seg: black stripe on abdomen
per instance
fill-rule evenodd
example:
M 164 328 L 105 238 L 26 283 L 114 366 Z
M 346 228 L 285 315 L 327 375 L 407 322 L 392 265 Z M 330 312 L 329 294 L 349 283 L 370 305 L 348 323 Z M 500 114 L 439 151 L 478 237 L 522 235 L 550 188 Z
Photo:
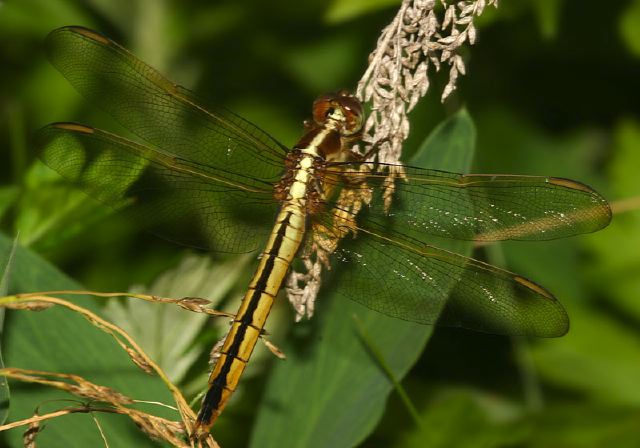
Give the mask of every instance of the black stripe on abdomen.
M 247 362 L 237 357 L 241 345 L 245 336 L 247 327 L 253 325 L 253 318 L 262 294 L 273 271 L 275 259 L 283 243 L 292 213 L 290 212 L 280 224 L 276 232 L 276 237 L 273 243 L 264 253 L 267 258 L 249 301 L 249 305 L 245 312 L 238 321 L 237 316 L 234 322 L 240 323 L 234 339 L 228 351 L 223 353 L 227 355 L 223 365 L 219 373 L 212 381 L 202 403 L 202 407 L 198 415 L 198 421 L 205 423 L 209 421 L 213 413 L 219 406 L 222 396 L 222 391 L 227 385 L 227 378 L 230 372 L 234 359 L 238 359 L 242 362 Z

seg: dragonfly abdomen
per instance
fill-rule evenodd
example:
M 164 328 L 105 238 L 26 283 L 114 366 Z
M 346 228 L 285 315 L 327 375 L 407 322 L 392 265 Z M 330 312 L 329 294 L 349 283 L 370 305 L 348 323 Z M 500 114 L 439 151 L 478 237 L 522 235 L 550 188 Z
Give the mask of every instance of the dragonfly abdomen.
M 215 365 L 209 379 L 209 388 L 203 400 L 196 424 L 195 437 L 206 435 L 234 391 L 258 340 L 276 296 L 281 287 L 290 265 L 300 246 L 304 235 L 306 214 L 306 200 L 307 186 L 313 173 L 313 164 L 314 156 L 307 154 L 301 156 L 300 167 L 293 174 L 293 179 L 287 197 L 276 219 L 276 223 L 261 258 L 260 262 L 224 342 Z

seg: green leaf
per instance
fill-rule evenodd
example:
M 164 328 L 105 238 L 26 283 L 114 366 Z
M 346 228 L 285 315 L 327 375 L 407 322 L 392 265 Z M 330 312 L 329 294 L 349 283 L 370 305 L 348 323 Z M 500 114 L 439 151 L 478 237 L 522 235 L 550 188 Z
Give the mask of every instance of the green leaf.
M 616 126 L 614 130 L 614 156 L 607 167 L 610 175 L 615 194 L 622 197 L 627 196 L 636 196 L 640 195 L 640 186 L 637 181 L 637 169 L 635 169 L 640 163 L 640 153 L 637 146 L 640 145 L 640 121 L 629 119 L 622 119 Z
M 593 404 L 589 406 L 580 405 L 565 405 L 549 407 L 543 412 L 538 415 L 532 427 L 531 436 L 525 446 L 534 448 L 561 447 L 573 448 L 594 447 L 636 448 L 638 444 L 638 428 L 640 424 L 640 411 L 636 408 L 606 406 Z
M 400 0 L 334 0 L 328 9 L 325 16 L 328 23 L 337 23 L 351 20 L 360 16 L 386 8 L 392 5 L 396 5 L 400 4 Z
M 288 359 L 277 363 L 272 372 L 252 436 L 251 446 L 276 447 L 349 447 L 360 443 L 375 427 L 383 414 L 386 402 L 393 388 L 392 382 L 371 354 L 374 349 L 381 354 L 396 378 L 402 378 L 419 357 L 433 330 L 433 326 L 426 326 L 391 318 L 339 297 L 337 292 L 326 287 L 326 293 L 318 299 L 319 307 L 316 318 L 305 324 L 297 325 L 292 336 L 283 347 Z M 463 110 L 439 126 L 425 142 L 411 164 L 456 171 L 468 171 L 475 144 L 473 125 L 467 112 Z M 367 347 L 359 336 L 354 320 L 355 315 L 371 339 L 372 348 Z M 470 250 L 470 244 L 456 244 L 456 248 L 467 254 Z
M 462 108 L 458 113 L 439 124 L 423 142 L 414 156 L 411 160 L 411 165 L 419 167 L 439 169 L 455 172 L 469 172 L 475 151 L 476 131 L 475 126 L 467 110 Z
M 0 296 L 6 295 L 8 290 L 8 286 L 11 269 L 17 245 L 17 237 L 8 251 L 4 251 L 0 250 L 0 269 L 1 273 L 0 282 Z M 0 376 L 0 425 L 4 423 L 8 417 L 10 400 L 10 390 L 6 378 Z M 0 307 L 0 343 L 4 338 L 3 330 L 4 326 L 5 309 Z M 0 368 L 5 368 L 2 353 L 2 349 L 0 346 Z
M 55 172 L 37 160 L 28 171 L 25 181 L 24 191 L 20 198 L 15 227 L 20 233 L 21 244 L 28 246 L 38 244 L 43 247 L 49 247 L 60 243 L 90 227 L 97 222 L 114 211 L 94 200 L 68 183 Z
M 110 300 L 105 310 L 106 316 L 132 336 L 151 358 L 155 360 L 174 383 L 179 383 L 198 356 L 202 354 L 204 347 L 200 345 L 194 346 L 194 342 L 211 316 L 204 314 L 189 312 L 178 307 L 132 299 L 125 301 Z M 229 292 L 244 272 L 247 264 L 251 257 L 243 255 L 223 263 L 212 264 L 210 257 L 191 255 L 182 260 L 180 265 L 164 273 L 148 288 L 137 286 L 130 290 L 135 293 L 148 293 L 163 297 L 201 297 L 211 301 L 215 308 Z M 222 334 L 228 323 L 226 319 L 217 319 Z M 204 381 L 200 388 L 207 387 Z
M 172 403 L 172 397 L 158 378 L 142 372 L 121 349 L 111 337 L 99 330 L 77 314 L 60 307 L 55 307 L 39 312 L 16 310 L 9 313 L 4 332 L 6 366 L 77 374 L 97 384 L 109 386 L 135 399 Z M 12 267 L 9 292 L 30 292 L 47 290 L 80 289 L 79 285 L 35 254 L 25 249 L 18 248 Z M 52 420 L 47 423 L 46 430 L 39 434 L 38 443 L 43 446 L 85 447 L 104 446 L 99 431 L 90 415 L 78 414 Z M 10 417 L 14 421 L 30 417 L 39 405 L 41 414 L 70 405 L 69 401 L 59 401 L 76 398 L 57 390 L 15 382 L 12 386 Z M 156 446 L 137 429 L 135 425 L 124 416 L 105 414 L 94 414 L 103 429 L 110 446 Z M 23 427 L 1 433 L 0 441 L 1 446 L 14 447 L 22 446 Z M 176 413 L 159 406 L 141 404 L 140 408 L 161 416 L 177 419 Z M 100 308 L 95 298 L 77 297 L 71 300 L 97 313 Z M 7 237 L 0 234 L 0 254 L 10 250 L 11 242 Z M 77 398 L 71 405 L 85 401 Z
M 133 3 L 126 0 L 87 0 L 87 5 L 115 26 L 119 28 L 123 33 L 134 33 L 139 31 L 133 26 L 138 24 L 137 21 L 141 19 L 141 12 L 147 5 L 143 3 Z M 153 8 L 155 3 L 161 2 L 150 2 L 150 6 Z M 152 17 L 148 20 L 152 21 L 158 17 Z M 156 46 L 161 48 L 161 45 Z
M 594 311 L 574 307 L 569 310 L 572 317 L 572 329 L 564 338 L 537 344 L 533 349 L 533 355 L 540 375 L 548 381 L 567 389 L 583 393 L 600 402 L 639 406 L 640 402 L 640 385 L 637 380 L 640 376 L 640 338 L 637 333 L 624 327 L 598 310 Z
M 18 196 L 19 191 L 17 187 L 13 186 L 8 186 L 4 187 L 0 187 L 0 220 L 8 208 L 14 203 Z
M 640 164 L 640 122 L 630 119 L 619 122 L 614 132 L 614 145 L 611 159 L 607 168 L 609 175 L 613 197 L 618 199 L 613 203 L 616 214 L 609 228 L 589 238 L 588 244 L 597 257 L 599 267 L 592 274 L 593 286 L 603 291 L 623 313 L 640 321 L 640 303 L 637 299 L 640 288 L 640 276 L 634 274 L 640 269 L 640 234 L 637 230 L 640 226 L 640 187 L 637 177 L 637 168 Z
M 619 32 L 630 53 L 636 57 L 640 57 L 640 0 L 636 0 L 628 3 L 628 7 L 622 11 L 619 21 Z
M 421 426 L 413 431 L 406 433 L 397 446 L 403 448 L 416 448 L 427 447 L 432 448 L 449 447 L 482 448 L 504 446 L 513 446 L 522 442 L 524 433 L 511 423 L 520 416 L 521 411 L 509 403 L 468 390 L 460 389 L 446 389 L 437 393 L 422 413 Z
M 0 35 L 6 38 L 6 35 L 11 34 L 15 39 L 15 35 L 36 35 L 40 37 L 53 28 L 65 23 L 88 23 L 87 15 L 79 5 L 65 0 L 24 0 L 19 2 L 8 1 L 0 3 Z

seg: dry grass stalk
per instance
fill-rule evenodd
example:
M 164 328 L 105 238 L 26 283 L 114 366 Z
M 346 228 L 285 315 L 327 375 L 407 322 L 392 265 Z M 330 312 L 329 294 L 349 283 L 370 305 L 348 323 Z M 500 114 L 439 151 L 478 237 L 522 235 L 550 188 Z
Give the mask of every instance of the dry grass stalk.
M 155 295 L 126 292 L 112 292 L 108 293 L 92 291 L 74 290 L 58 290 L 54 291 L 50 291 L 31 293 L 16 294 L 15 298 L 23 299 L 36 296 L 68 294 L 69 295 L 87 295 L 104 298 L 123 297 L 132 298 L 151 302 L 177 305 L 184 309 L 194 312 L 207 314 L 213 316 L 217 316 L 235 318 L 234 314 L 216 310 L 208 307 L 213 303 L 207 299 L 196 297 L 186 297 L 178 299 L 162 297 Z M 23 302 L 17 302 L 14 304 L 7 304 L 2 306 L 17 308 Z M 45 307 L 45 304 L 40 305 Z
M 45 385 L 69 392 L 74 395 L 92 400 L 107 402 L 116 405 L 123 405 L 134 404 L 134 400 L 109 387 L 97 385 L 77 375 L 15 368 L 2 368 L 0 373 L 4 376 L 25 382 Z M 56 378 L 55 380 L 46 377 L 51 377 Z
M 43 305 L 60 305 L 80 314 L 93 325 L 112 336 L 117 343 L 126 351 L 134 363 L 148 373 L 155 373 L 160 377 L 172 394 L 176 404 L 187 433 L 191 434 L 196 417 L 179 390 L 168 378 L 164 372 L 141 348 L 124 330 L 85 308 L 63 299 L 38 293 L 30 293 L 0 298 L 0 306 L 13 307 L 20 307 L 24 304 L 24 309 L 30 309 L 41 310 Z M 71 393 L 93 399 L 110 395 L 103 395 L 107 389 L 115 393 L 109 388 L 93 390 L 94 396 L 82 394 L 90 394 L 89 388 L 62 384 L 48 380 L 30 378 L 29 382 L 36 382 L 54 387 L 65 388 Z M 202 305 L 190 299 L 189 306 L 182 308 L 189 309 L 197 309 L 202 312 L 198 307 Z M 92 294 L 87 291 L 57 291 L 61 294 Z M 47 374 L 53 376 L 57 375 L 69 379 L 77 379 L 81 377 L 65 374 Z M 211 436 L 204 442 L 209 446 L 213 447 L 217 445 Z M 98 293 L 97 295 L 104 297 L 124 294 L 104 293 Z M 179 304 L 180 300 L 166 299 L 163 301 Z M 141 416 L 137 417 L 140 422 L 149 422 Z M 14 369 L 3 369 L 7 372 L 18 372 Z M 21 374 L 26 375 L 29 371 L 23 370 Z M 27 377 L 23 377 L 22 380 L 27 381 Z M 154 300 L 145 298 L 144 300 Z
M 128 416 L 143 432 L 153 439 L 167 442 L 177 447 L 193 447 L 193 442 L 188 438 L 189 432 L 184 421 L 177 422 L 165 419 L 127 406 L 139 402 L 108 387 L 97 385 L 77 375 L 12 368 L 0 369 L 0 375 L 24 382 L 44 385 L 66 391 L 76 396 L 89 399 L 93 402 L 99 402 L 107 405 L 86 404 L 79 406 L 68 407 L 49 413 L 40 415 L 37 409 L 32 417 L 0 426 L 0 431 L 28 425 L 23 438 L 25 446 L 35 446 L 35 440 L 40 430 L 40 422 L 75 413 L 114 413 Z M 211 437 L 204 444 L 209 447 L 218 447 Z M 97 421 L 96 422 L 104 440 L 106 439 Z
M 46 385 L 86 398 L 106 404 L 108 406 L 100 405 L 86 404 L 68 407 L 49 413 L 40 415 L 38 410 L 29 418 L 1 426 L 0 431 L 28 425 L 23 437 L 25 446 L 36 447 L 36 438 L 41 428 L 40 422 L 75 413 L 114 413 L 128 416 L 142 431 L 155 440 L 168 442 L 177 447 L 187 447 L 191 446 L 187 441 L 186 430 L 183 422 L 176 422 L 159 417 L 125 406 L 125 404 L 132 404 L 136 401 L 108 388 L 94 384 L 76 375 L 63 374 L 22 369 L 0 369 L 0 374 L 21 381 Z M 75 384 L 62 381 L 50 380 L 45 377 L 52 377 L 72 380 Z M 109 446 L 97 420 L 95 420 L 106 446 Z

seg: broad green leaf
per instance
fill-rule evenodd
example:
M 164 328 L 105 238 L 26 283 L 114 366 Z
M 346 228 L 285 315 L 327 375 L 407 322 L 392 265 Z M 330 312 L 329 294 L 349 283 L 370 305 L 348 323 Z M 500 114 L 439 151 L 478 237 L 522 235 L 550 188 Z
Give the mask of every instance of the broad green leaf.
M 476 130 L 473 122 L 467 110 L 463 109 L 456 114 L 439 124 L 424 141 L 410 162 L 411 165 L 419 167 L 439 169 L 456 172 L 469 172 L 474 155 L 476 136 Z
M 311 322 L 299 324 L 283 348 L 288 358 L 283 362 L 277 362 L 270 377 L 251 440 L 251 446 L 260 447 L 349 447 L 360 443 L 375 427 L 383 414 L 387 400 L 394 387 L 359 335 L 354 320 L 354 315 L 361 322 L 376 351 L 380 352 L 396 378 L 402 378 L 420 355 L 433 330 L 433 326 L 426 326 L 391 318 L 363 307 L 340 296 L 338 292 L 331 290 L 331 282 L 325 282 L 325 294 L 320 295 L 317 315 Z M 456 171 L 468 171 L 474 148 L 473 125 L 466 111 L 461 111 L 434 130 L 411 164 Z M 454 246 L 469 254 L 470 247 Z
M 113 323 L 117 324 L 131 335 L 150 357 L 155 360 L 174 383 L 178 383 L 183 380 L 185 374 L 205 348 L 193 343 L 211 317 L 205 314 L 189 312 L 179 307 L 132 299 L 125 301 L 110 300 L 104 312 Z M 246 264 L 252 258 L 246 255 L 231 259 L 225 263 L 212 264 L 211 259 L 205 256 L 189 255 L 179 265 L 159 276 L 149 288 L 138 286 L 132 288 L 130 292 L 154 294 L 163 297 L 201 297 L 211 301 L 215 308 L 236 284 L 240 275 L 244 274 Z M 222 335 L 228 325 L 228 319 L 217 319 Z M 206 387 L 206 383 L 200 384 L 201 388 Z
M 172 397 L 158 378 L 142 372 L 110 337 L 93 326 L 77 314 L 59 307 L 55 307 L 39 312 L 17 310 L 9 312 L 4 330 L 5 366 L 78 374 L 97 384 L 109 386 L 135 399 L 172 403 Z M 67 277 L 35 254 L 25 249 L 18 248 L 13 264 L 8 292 L 28 292 L 65 289 L 80 289 L 80 285 Z M 45 430 L 38 437 L 38 443 L 42 446 L 86 447 L 91 446 L 104 446 L 100 434 L 90 415 L 79 414 L 48 421 Z M 68 394 L 47 388 L 12 382 L 12 399 L 9 420 L 14 421 L 30 417 L 39 405 L 41 414 L 70 405 L 69 401 L 61 401 L 75 398 Z M 126 417 L 116 415 L 95 414 L 103 429 L 110 446 L 156 446 L 135 427 Z M 21 447 L 23 427 L 0 434 L 0 445 L 10 447 Z M 158 406 L 141 404 L 141 408 L 158 415 L 174 419 L 178 418 L 176 413 Z M 71 300 L 98 313 L 100 308 L 96 298 L 79 297 Z M 6 253 L 11 248 L 11 242 L 6 236 L 0 235 L 0 253 Z M 71 405 L 84 401 L 76 400 Z
M 52 170 L 37 160 L 32 166 L 26 175 L 24 191 L 20 198 L 15 227 L 20 233 L 21 244 L 28 246 L 36 244 L 45 247 L 57 244 L 86 229 L 96 222 L 113 212 L 113 210 L 99 203 L 73 187 Z

